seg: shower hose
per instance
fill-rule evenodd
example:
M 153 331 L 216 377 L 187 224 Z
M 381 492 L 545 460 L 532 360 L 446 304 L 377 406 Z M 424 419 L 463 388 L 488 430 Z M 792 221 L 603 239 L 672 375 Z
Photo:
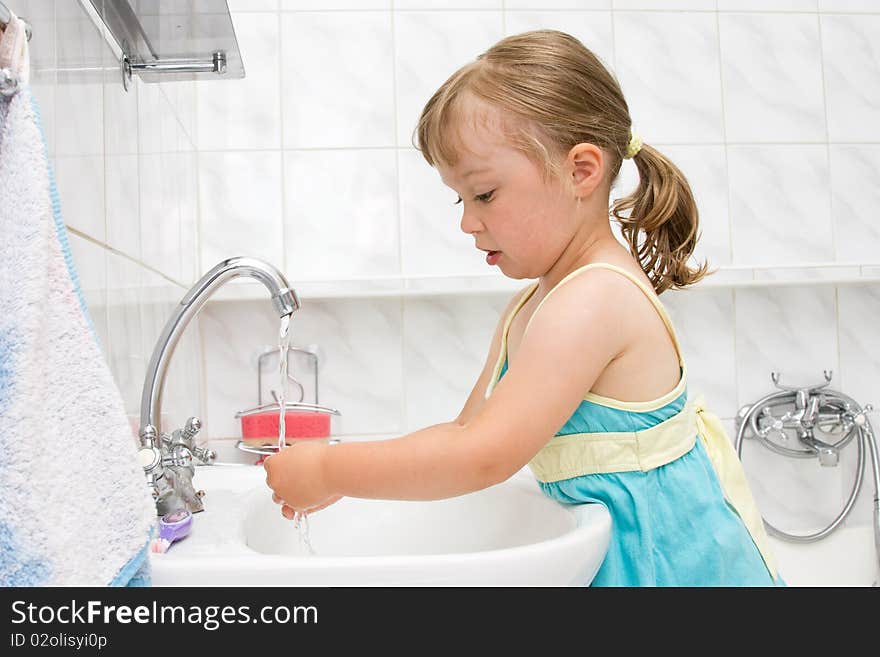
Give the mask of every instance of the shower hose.
M 850 397 L 840 392 L 825 388 L 827 384 L 810 388 L 787 388 L 767 395 L 750 406 L 744 407 L 739 413 L 735 444 L 737 455 L 742 460 L 742 444 L 748 430 L 770 450 L 783 455 L 799 458 L 819 458 L 822 465 L 837 465 L 839 451 L 852 441 L 856 441 L 858 460 L 853 489 L 841 512 L 826 528 L 811 534 L 797 535 L 785 532 L 764 521 L 767 532 L 789 542 L 808 543 L 824 538 L 837 529 L 853 508 L 862 485 L 865 469 L 865 451 L 870 452 L 874 485 L 873 512 L 874 547 L 880 569 L 880 459 L 876 437 L 866 414 L 872 410 L 870 406 L 862 407 Z M 796 431 L 803 449 L 784 446 L 770 439 L 773 433 L 787 439 L 784 429 L 792 429 Z M 836 442 L 830 443 L 817 439 L 814 434 L 815 427 L 826 434 L 843 435 Z M 784 407 L 789 409 L 777 416 L 772 412 Z M 774 383 L 779 381 L 774 373 Z

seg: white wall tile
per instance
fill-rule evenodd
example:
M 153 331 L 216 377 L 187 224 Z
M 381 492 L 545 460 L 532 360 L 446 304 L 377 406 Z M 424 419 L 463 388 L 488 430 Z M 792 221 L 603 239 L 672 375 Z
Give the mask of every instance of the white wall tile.
M 712 11 L 716 9 L 716 0 L 613 0 L 613 8 L 616 10 L 653 10 L 704 11 Z
M 77 3 L 58 3 L 56 18 L 57 65 L 56 110 L 56 135 L 55 152 L 59 155 L 97 155 L 104 153 L 103 96 L 103 63 L 105 45 L 101 36 L 89 18 Z
M 105 173 L 107 233 L 107 244 L 112 247 L 135 259 L 141 259 L 141 225 L 139 203 L 140 190 L 139 186 L 140 178 L 138 157 L 136 153 L 123 155 L 106 155 L 105 160 Z
M 181 232 L 182 184 L 186 179 L 185 165 L 191 165 L 191 160 L 186 154 L 175 153 L 147 154 L 140 157 L 142 167 L 140 196 L 142 217 L 141 222 L 142 261 L 152 268 L 176 280 L 181 280 Z
M 818 287 L 793 286 L 764 289 L 740 289 L 735 291 L 736 339 L 738 406 L 752 402 L 775 390 L 770 377 L 772 371 L 780 371 L 782 385 L 807 385 L 823 382 L 823 370 L 838 371 L 837 307 L 834 288 L 830 286 Z
M 227 0 L 228 7 L 233 16 L 242 12 L 252 12 L 277 11 L 279 7 L 279 0 Z
M 817 0 L 718 0 L 718 11 L 755 12 L 776 12 L 793 11 L 808 12 L 817 10 Z
M 719 65 L 718 32 L 715 16 L 707 13 L 616 12 L 614 16 L 617 75 L 629 107 L 633 122 L 647 143 L 670 141 L 692 143 L 721 141 L 724 133 Z
M 107 290 L 106 253 L 104 249 L 93 242 L 68 232 L 68 238 L 75 267 L 81 290 L 86 301 L 91 321 L 95 331 L 105 361 L 109 361 L 109 343 L 107 313 Z
M 401 342 L 401 302 L 396 299 L 363 299 L 332 302 L 313 301 L 303 305 L 292 323 L 294 339 L 300 344 L 317 344 L 322 351 L 319 379 L 321 403 L 339 409 L 343 416 L 333 418 L 338 432 L 342 434 L 395 433 L 403 431 L 401 405 L 403 392 Z
M 165 422 L 163 426 L 166 431 L 182 428 L 190 417 L 197 416 L 204 423 L 201 377 L 202 354 L 200 344 L 200 337 L 197 325 L 201 318 L 196 318 L 187 328 L 181 337 L 168 366 L 163 394 L 162 413 Z M 157 313 L 157 318 L 161 318 L 164 323 L 174 306 L 165 303 L 166 313 Z M 196 443 L 202 445 L 207 441 L 208 432 L 204 430 L 196 436 Z M 148 359 L 152 352 L 153 342 L 147 352 Z M 152 309 L 148 304 L 144 309 L 146 314 Z M 181 289 L 180 296 L 184 295 Z
M 175 152 L 179 150 L 182 142 L 186 141 L 182 129 L 168 100 L 158 84 L 142 83 L 138 80 L 138 149 L 140 154 L 151 153 L 162 153 Z
M 516 9 L 545 10 L 550 9 L 554 10 L 558 9 L 577 10 L 593 10 L 610 9 L 612 4 L 611 0 L 550 0 L 546 1 L 536 0 L 505 0 L 504 5 L 507 10 Z
M 281 10 L 286 11 L 315 10 L 358 10 L 381 9 L 390 9 L 392 4 L 391 0 L 281 0 Z
M 395 152 L 390 149 L 375 150 L 367 149 L 347 151 L 302 151 L 285 153 L 285 190 L 286 198 L 285 243 L 286 271 L 295 278 L 322 279 L 395 275 L 400 272 L 398 238 Z
M 828 262 L 834 255 L 827 150 L 824 145 L 736 146 L 728 146 L 728 157 L 730 188 L 730 217 L 732 234 L 733 260 L 737 264 L 760 265 L 798 264 L 808 262 Z
M 876 410 L 880 408 L 880 335 L 876 330 L 880 317 L 880 286 L 875 284 L 862 286 L 843 286 L 838 289 L 838 301 L 841 374 L 833 379 L 831 387 L 849 396 L 862 407 L 870 403 Z M 865 452 L 863 468 L 864 478 L 861 493 L 846 522 L 847 526 L 870 526 L 873 517 L 872 500 L 874 492 L 871 485 L 872 464 L 870 454 Z M 851 474 L 844 477 L 843 495 L 848 496 L 852 487 L 852 478 L 858 470 L 857 446 L 854 441 L 840 452 L 840 463 L 843 470 Z M 880 427 L 877 412 L 867 415 L 876 436 Z
M 602 61 L 607 69 L 614 71 L 614 43 L 611 11 L 506 11 L 504 16 L 505 36 L 540 29 L 552 29 L 565 32 L 578 39 Z
M 109 155 L 136 155 L 138 151 L 139 117 L 138 84 L 132 85 L 128 92 L 124 89 L 114 56 L 109 51 L 104 54 L 105 72 L 103 90 L 103 125 L 105 153 Z
M 876 329 L 880 315 L 880 285 L 870 285 L 842 286 L 838 289 L 841 375 L 834 378 L 834 385 L 862 405 L 871 403 L 876 409 L 880 409 L 880 348 L 880 334 Z M 876 414 L 870 418 L 874 425 L 880 427 L 880 421 Z
M 686 290 L 663 293 L 662 300 L 669 312 L 688 368 L 688 394 L 691 400 L 703 395 L 708 409 L 720 417 L 734 417 L 737 410 L 735 328 L 735 320 L 732 290 Z
M 397 111 L 397 145 L 407 147 L 412 146 L 412 137 L 423 107 L 440 85 L 457 69 L 474 60 L 502 37 L 502 15 L 500 11 L 469 12 L 402 12 L 395 12 L 394 23 Z
M 406 406 L 406 432 L 414 431 L 432 424 L 452 421 L 458 416 L 479 376 L 488 355 L 495 329 L 510 297 L 504 293 L 456 298 L 443 297 L 405 300 L 403 341 Z
M 234 15 L 235 31 L 246 73 L 245 78 L 233 79 L 200 80 L 196 83 L 198 96 L 198 145 L 201 150 L 281 148 L 281 119 L 279 73 L 279 19 L 276 13 L 244 13 Z
M 107 269 L 108 288 L 107 286 L 108 304 L 107 308 L 110 360 L 110 366 L 119 389 L 128 415 L 135 418 L 139 416 L 140 401 L 147 360 L 142 342 L 143 329 L 140 302 L 143 273 L 142 268 L 126 258 L 108 252 Z
M 200 315 L 200 329 L 203 342 L 206 389 L 206 416 L 204 422 L 206 435 L 212 438 L 241 437 L 239 421 L 234 417 L 237 412 L 255 406 L 257 382 L 256 362 L 261 346 L 277 344 L 279 321 L 268 302 L 251 302 L 231 304 L 209 302 Z
M 105 217 L 104 178 L 104 161 L 101 155 L 89 156 L 57 156 L 55 162 L 55 173 L 62 219 L 69 226 L 102 241 L 106 240 Z
M 875 13 L 880 13 L 880 9 L 875 0 L 818 0 L 818 7 L 820 12 L 850 12 Z
M 194 152 L 181 153 L 177 156 L 181 161 L 178 170 L 180 176 L 177 181 L 179 194 L 180 234 L 180 281 L 189 284 L 194 283 L 204 273 L 200 262 L 199 243 L 198 165 L 198 155 Z
M 880 261 L 880 223 L 876 218 L 876 208 L 880 206 L 880 187 L 875 183 L 880 177 L 880 145 L 832 145 L 830 149 L 832 202 L 836 255 L 839 260 L 870 263 Z
M 394 0 L 394 10 L 481 10 L 494 9 L 498 10 L 502 9 L 504 4 L 503 0 L 472 0 L 469 2 L 465 0 Z
M 234 256 L 245 255 L 261 258 L 280 267 L 283 260 L 282 246 L 281 153 L 277 151 L 260 152 L 238 152 L 204 153 L 199 156 L 200 247 L 202 268 L 209 268 L 221 260 Z
M 159 83 L 158 86 L 172 109 L 172 115 L 175 119 L 179 127 L 178 140 L 178 150 L 194 150 L 198 136 L 197 81 L 172 81 L 174 82 Z
M 880 99 L 880 16 L 848 15 L 827 15 L 821 17 L 821 30 L 826 102 L 828 117 L 828 133 L 830 141 L 880 141 L 880 127 L 877 122 Z
M 283 14 L 281 18 L 283 135 L 285 148 L 310 148 L 390 146 L 394 144 L 394 86 L 390 12 L 316 12 Z
M 814 14 L 721 14 L 719 18 L 722 70 L 727 140 L 733 142 L 772 142 L 823 141 L 826 137 L 826 127 L 818 17 Z

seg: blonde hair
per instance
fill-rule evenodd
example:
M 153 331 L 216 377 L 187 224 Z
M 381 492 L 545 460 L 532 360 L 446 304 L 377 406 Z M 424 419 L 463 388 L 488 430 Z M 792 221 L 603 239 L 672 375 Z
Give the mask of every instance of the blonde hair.
M 630 140 L 631 120 L 619 83 L 595 55 L 573 36 L 555 30 L 537 30 L 507 37 L 451 75 L 426 103 L 414 135 L 415 145 L 430 165 L 457 163 L 459 146 L 455 129 L 469 113 L 463 101 L 470 96 L 503 111 L 502 133 L 543 169 L 545 176 L 558 175 L 564 155 L 577 143 L 592 143 L 603 149 L 608 157 L 609 185 L 617 177 Z M 698 212 L 691 188 L 682 172 L 657 150 L 644 143 L 634 159 L 640 178 L 637 188 L 629 195 L 615 200 L 610 212 L 620 224 L 624 239 L 658 294 L 670 288 L 680 288 L 695 283 L 708 273 L 707 263 L 692 269 L 687 263 L 698 241 Z

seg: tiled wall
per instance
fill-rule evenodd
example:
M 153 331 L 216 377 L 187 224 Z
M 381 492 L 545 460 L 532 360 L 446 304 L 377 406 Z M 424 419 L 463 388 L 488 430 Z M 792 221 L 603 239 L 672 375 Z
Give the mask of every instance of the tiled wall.
M 197 159 L 193 138 L 195 134 L 195 89 L 193 84 L 147 85 L 136 79 L 131 91 L 124 90 L 118 64 L 99 30 L 76 0 L 6 0 L 7 7 L 33 24 L 31 49 L 32 85 L 40 108 L 59 193 L 62 215 L 67 226 L 74 260 L 103 352 L 119 386 L 131 421 L 137 425 L 145 371 L 153 346 L 170 313 L 198 273 L 197 226 Z M 185 334 L 170 364 L 163 408 L 169 427 L 181 424 L 189 415 L 201 413 L 202 399 L 201 356 L 197 328 Z
M 248 77 L 240 80 L 144 85 L 125 95 L 115 76 L 97 81 L 61 70 L 60 62 L 79 68 L 108 55 L 87 23 L 61 0 L 12 0 L 12 8 L 36 20 L 35 47 L 47 48 L 37 95 L 55 114 L 48 120 L 68 223 L 87 238 L 74 239 L 78 262 L 84 266 L 109 361 L 135 411 L 144 363 L 166 313 L 146 302 L 151 289 L 165 289 L 174 302 L 199 272 L 232 255 L 259 256 L 279 266 L 292 281 L 483 274 L 487 265 L 459 227 L 454 197 L 412 147 L 409 139 L 421 106 L 448 74 L 505 35 L 540 27 L 562 28 L 583 40 L 618 75 L 640 134 L 681 166 L 697 194 L 704 229 L 698 253 L 717 266 L 803 266 L 804 285 L 703 288 L 664 295 L 684 345 L 694 395 L 701 391 L 732 432 L 736 409 L 770 390 L 770 370 L 780 370 L 789 384 L 820 381 L 823 369 L 834 370 L 833 385 L 862 402 L 880 402 L 880 290 L 876 284 L 834 285 L 811 281 L 818 263 L 880 264 L 880 225 L 873 218 L 879 204 L 880 10 L 874 0 L 788 0 L 753 2 L 718 0 L 480 0 L 229 1 Z M 295 345 L 319 345 L 321 402 L 341 409 L 333 432 L 344 437 L 391 436 L 456 417 L 482 365 L 506 293 L 305 300 L 292 325 Z M 182 413 L 202 408 L 207 433 L 219 439 L 237 436 L 235 412 L 256 403 L 256 357 L 277 342 L 278 321 L 265 301 L 219 301 L 207 305 L 200 322 L 204 361 L 190 359 L 189 375 L 170 375 Z M 759 503 L 778 524 L 795 530 L 830 523 L 851 488 L 856 452 L 847 449 L 840 468 L 820 468 L 815 460 L 775 460 L 765 451 L 743 454 Z M 628 161 L 614 192 L 620 196 L 635 184 L 634 166 Z M 850 521 L 867 525 L 871 515 L 865 492 Z M 57 39 L 40 44 L 40 29 Z
M 505 35 L 540 27 L 563 29 L 582 39 L 618 75 L 640 134 L 683 168 L 697 194 L 704 228 L 698 254 L 718 266 L 753 266 L 880 263 L 880 227 L 873 217 L 879 204 L 880 6 L 871 1 L 581 0 L 532 1 L 374 0 L 230 2 L 247 73 L 245 80 L 197 83 L 203 264 L 243 251 L 280 264 L 292 281 L 486 273 L 486 264 L 459 228 L 454 196 L 411 146 L 411 133 L 423 103 L 451 72 Z M 333 432 L 348 437 L 396 435 L 456 417 L 480 369 L 507 294 L 307 300 L 293 321 L 295 343 L 321 345 L 320 401 L 342 410 Z M 809 282 L 818 270 L 804 268 L 804 285 L 699 289 L 663 295 L 673 315 L 691 368 L 691 394 L 702 392 L 733 434 L 737 408 L 772 390 L 771 369 L 791 384 L 821 381 L 823 369 L 834 370 L 833 385 L 863 402 L 880 402 L 879 290 L 876 284 L 836 286 Z M 276 342 L 277 323 L 267 302 L 213 303 L 203 316 L 208 422 L 216 436 L 237 436 L 235 412 L 256 402 L 256 356 Z M 815 460 L 775 460 L 763 449 L 743 456 L 763 508 L 789 528 L 828 524 L 851 489 L 856 450 L 848 449 L 839 468 L 820 468 Z M 635 184 L 635 167 L 627 161 L 615 191 L 622 195 Z M 869 523 L 869 495 L 863 493 L 852 522 Z

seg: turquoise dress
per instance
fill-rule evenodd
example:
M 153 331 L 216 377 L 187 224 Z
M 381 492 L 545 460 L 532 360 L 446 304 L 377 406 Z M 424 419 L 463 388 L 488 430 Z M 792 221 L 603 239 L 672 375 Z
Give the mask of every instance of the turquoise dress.
M 612 533 L 606 556 L 591 584 L 595 586 L 765 586 L 784 585 L 784 581 L 773 573 L 774 565 L 766 563 L 752 535 L 763 534 L 763 528 L 749 530 L 735 508 L 728 501 L 702 439 L 693 439 L 693 446 L 681 455 L 658 467 L 616 472 L 599 472 L 539 482 L 542 492 L 564 504 L 599 503 L 606 507 L 612 517 Z M 686 369 L 678 351 L 682 369 L 682 381 L 672 393 L 651 402 L 624 402 L 589 393 L 555 436 L 573 436 L 578 440 L 594 440 L 603 434 L 638 435 L 684 413 L 687 404 Z M 497 371 L 487 395 L 507 371 L 506 339 L 511 319 L 535 289 L 536 285 L 525 293 L 507 319 Z M 657 308 L 671 332 L 677 351 L 678 345 L 668 317 L 654 294 L 628 272 L 605 263 L 593 263 L 622 273 L 642 288 Z

